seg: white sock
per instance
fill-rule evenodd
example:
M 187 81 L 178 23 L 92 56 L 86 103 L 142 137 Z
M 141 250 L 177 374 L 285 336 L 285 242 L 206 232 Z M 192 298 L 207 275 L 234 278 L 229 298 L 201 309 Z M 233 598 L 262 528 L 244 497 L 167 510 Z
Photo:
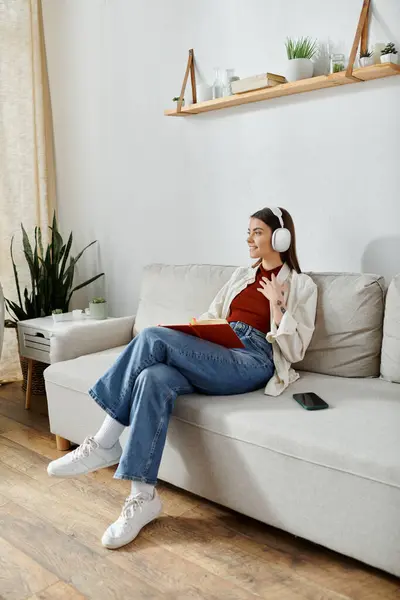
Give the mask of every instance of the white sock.
M 153 498 L 155 485 L 153 485 L 138 481 L 132 480 L 131 485 L 131 496 L 135 496 L 139 494 L 143 494 L 148 495 L 152 498 Z
M 99 430 L 94 437 L 95 441 L 103 448 L 108 449 L 115 445 L 115 444 L 119 439 L 125 427 L 117 421 L 108 415 L 107 415 L 102 425 Z

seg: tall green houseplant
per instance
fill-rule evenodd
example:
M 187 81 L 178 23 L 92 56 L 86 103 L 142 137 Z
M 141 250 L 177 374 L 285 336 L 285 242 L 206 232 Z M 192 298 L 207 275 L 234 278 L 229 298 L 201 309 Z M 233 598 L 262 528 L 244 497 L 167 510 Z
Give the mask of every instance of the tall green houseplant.
M 70 300 L 74 292 L 88 285 L 105 274 L 101 273 L 74 287 L 73 284 L 76 264 L 86 250 L 97 241 L 92 242 L 74 257 L 70 255 L 73 237 L 71 232 L 65 244 L 59 231 L 55 214 L 50 228 L 51 238 L 45 251 L 43 247 L 41 229 L 36 227 L 34 233 L 34 242 L 32 246 L 25 228 L 21 223 L 23 247 L 23 252 L 29 268 L 31 289 L 25 288 L 22 295 L 19 280 L 18 271 L 14 260 L 13 249 L 14 237 L 11 241 L 10 250 L 18 299 L 18 303 L 9 299 L 5 299 L 7 310 L 12 318 L 5 323 L 10 327 L 16 327 L 17 321 L 47 316 L 57 309 L 63 312 L 68 312 Z

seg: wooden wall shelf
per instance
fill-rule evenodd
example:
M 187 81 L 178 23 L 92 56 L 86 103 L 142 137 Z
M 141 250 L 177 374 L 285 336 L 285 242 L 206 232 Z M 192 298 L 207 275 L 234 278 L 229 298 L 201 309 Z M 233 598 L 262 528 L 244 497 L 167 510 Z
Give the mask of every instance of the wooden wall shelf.
M 353 70 L 353 77 L 348 77 L 345 71 L 333 74 L 315 77 L 259 90 L 189 105 L 182 108 L 180 112 L 175 109 L 165 111 L 165 116 L 185 116 L 223 109 L 266 100 L 343 85 L 360 83 L 371 80 L 398 75 L 400 75 L 400 65 L 389 63 L 383 63 Z

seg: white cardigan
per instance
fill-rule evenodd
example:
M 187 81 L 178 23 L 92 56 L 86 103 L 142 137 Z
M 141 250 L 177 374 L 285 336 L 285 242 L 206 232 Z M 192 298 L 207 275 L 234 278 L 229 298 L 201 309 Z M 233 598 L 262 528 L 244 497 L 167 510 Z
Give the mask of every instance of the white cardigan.
M 274 321 L 271 310 L 271 330 L 267 333 L 266 338 L 272 345 L 275 371 L 273 376 L 266 385 L 265 394 L 275 396 L 280 394 L 300 376 L 291 368 L 291 364 L 302 360 L 312 337 L 315 322 L 317 299 L 317 286 L 308 275 L 291 271 L 287 264 L 284 264 L 277 277 L 278 282 L 282 284 L 286 282 L 290 285 L 286 299 L 287 310 L 278 327 Z M 207 312 L 201 315 L 199 319 L 227 318 L 232 300 L 243 290 L 256 279 L 257 268 L 251 267 L 239 267 L 215 297 Z

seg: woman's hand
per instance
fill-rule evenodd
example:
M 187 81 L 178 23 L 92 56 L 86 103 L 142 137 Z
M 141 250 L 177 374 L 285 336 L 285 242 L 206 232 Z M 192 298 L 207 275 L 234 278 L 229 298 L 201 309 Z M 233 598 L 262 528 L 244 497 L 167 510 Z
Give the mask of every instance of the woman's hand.
M 261 292 L 270 302 L 272 312 L 275 323 L 279 325 L 286 311 L 286 303 L 285 299 L 288 288 L 287 284 L 280 284 L 274 274 L 272 274 L 271 282 L 267 277 L 262 277 L 260 281 L 260 288 L 257 288 L 257 291 Z

